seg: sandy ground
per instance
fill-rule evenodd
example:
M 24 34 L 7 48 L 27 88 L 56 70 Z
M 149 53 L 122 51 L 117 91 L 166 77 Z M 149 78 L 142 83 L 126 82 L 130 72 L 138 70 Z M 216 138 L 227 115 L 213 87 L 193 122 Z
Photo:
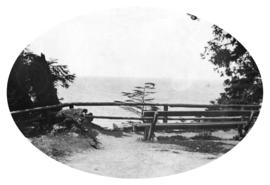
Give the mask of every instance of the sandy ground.
M 139 140 L 142 136 L 134 134 L 127 134 L 122 137 L 117 137 L 104 135 L 100 135 L 99 139 L 102 144 L 101 149 L 88 151 L 74 155 L 68 158 L 64 163 L 70 166 L 84 171 L 102 175 L 123 178 L 143 178 L 163 176 L 170 175 L 189 170 L 205 164 L 218 157 L 221 154 L 212 154 L 184 151 L 182 146 L 171 144 L 162 144 L 155 142 L 151 143 L 143 142 Z

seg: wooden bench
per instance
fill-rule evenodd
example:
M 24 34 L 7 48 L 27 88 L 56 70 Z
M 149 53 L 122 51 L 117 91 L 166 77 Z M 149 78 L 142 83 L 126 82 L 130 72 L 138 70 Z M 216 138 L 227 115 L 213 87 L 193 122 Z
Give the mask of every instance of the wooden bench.
M 156 130 L 182 129 L 191 129 L 195 130 L 200 129 L 210 130 L 225 129 L 237 129 L 240 137 L 244 137 L 247 132 L 251 126 L 254 120 L 258 116 L 259 112 L 258 110 L 211 110 L 207 111 L 145 111 L 142 117 L 145 123 L 135 125 L 136 130 L 144 129 L 144 140 L 152 140 Z M 159 123 L 158 120 L 174 120 L 174 122 L 163 123 Z M 175 122 L 176 119 L 179 122 Z

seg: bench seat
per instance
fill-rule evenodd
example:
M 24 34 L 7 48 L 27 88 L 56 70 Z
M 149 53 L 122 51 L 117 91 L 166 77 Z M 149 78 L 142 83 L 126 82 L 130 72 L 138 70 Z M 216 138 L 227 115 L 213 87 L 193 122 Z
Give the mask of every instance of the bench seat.
M 155 127 L 156 130 L 171 129 L 189 129 L 187 128 L 196 129 L 222 129 L 235 128 L 239 128 L 239 126 L 246 125 L 247 123 L 247 121 L 230 121 L 228 122 L 210 122 L 186 123 L 170 123 L 162 124 L 164 123 L 158 124 L 156 124 Z M 150 127 L 150 124 L 144 123 L 143 124 L 139 124 L 135 125 L 135 129 L 138 128 L 138 129 L 143 128 Z
M 138 124 L 134 126 L 134 130 L 144 130 L 145 134 L 145 140 L 149 140 L 153 139 L 153 137 L 155 130 L 161 130 L 182 129 L 186 129 L 186 130 L 190 129 L 194 130 L 201 129 L 209 130 L 220 129 L 237 129 L 240 137 L 243 137 L 250 123 L 254 117 L 258 116 L 259 111 L 255 110 L 250 111 L 250 110 L 207 110 L 203 111 L 145 111 L 142 117 L 144 124 Z M 179 122 L 171 123 L 167 120 L 177 120 L 177 119 L 181 121 L 190 120 L 193 122 Z M 162 124 L 157 121 L 161 119 L 166 120 L 166 122 Z

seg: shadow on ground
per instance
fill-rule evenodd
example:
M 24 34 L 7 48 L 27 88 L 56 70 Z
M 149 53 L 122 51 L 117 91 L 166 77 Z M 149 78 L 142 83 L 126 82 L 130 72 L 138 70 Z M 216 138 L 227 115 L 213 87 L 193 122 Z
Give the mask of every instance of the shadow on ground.
M 222 140 L 219 138 L 212 136 L 196 136 L 189 138 L 179 135 L 175 136 L 158 136 L 157 138 L 157 142 L 161 144 L 174 144 L 182 147 L 186 151 L 193 152 L 206 153 L 218 155 L 219 154 L 223 154 L 227 152 L 232 149 L 235 145 L 235 144 L 227 142 L 229 141 L 227 140 Z
M 120 130 L 107 130 L 103 129 L 105 130 L 99 130 L 100 133 L 105 135 L 110 136 L 117 137 L 118 138 L 130 136 L 124 132 Z

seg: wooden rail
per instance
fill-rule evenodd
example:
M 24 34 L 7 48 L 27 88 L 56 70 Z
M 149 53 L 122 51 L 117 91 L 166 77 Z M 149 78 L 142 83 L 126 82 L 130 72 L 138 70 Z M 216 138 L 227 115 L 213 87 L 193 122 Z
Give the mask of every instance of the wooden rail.
M 20 110 L 10 112 L 13 116 L 18 115 L 19 118 L 21 114 L 30 113 L 39 112 L 45 113 L 40 119 L 46 120 L 50 123 L 50 110 L 68 107 L 72 109 L 76 106 L 119 106 L 117 107 L 126 106 L 154 106 L 163 107 L 163 110 L 159 109 L 158 111 L 144 111 L 142 117 L 136 117 L 128 116 L 130 117 L 120 116 L 101 116 L 88 114 L 87 117 L 98 119 L 123 120 L 136 120 L 144 122 L 136 126 L 133 125 L 134 129 L 139 128 L 145 127 L 144 135 L 146 140 L 151 140 L 157 125 L 157 129 L 163 129 L 168 127 L 173 128 L 204 128 L 208 127 L 210 128 L 215 127 L 219 128 L 224 127 L 237 127 L 239 131 L 240 135 L 242 135 L 242 128 L 244 124 L 248 123 L 252 123 L 252 120 L 258 116 L 261 105 L 227 105 L 221 104 L 217 105 L 201 104 L 185 104 L 155 103 L 133 103 L 111 102 L 73 102 L 71 103 L 64 103 L 56 105 L 51 105 L 42 107 L 38 107 L 30 109 Z M 204 110 L 195 110 L 169 111 L 169 107 L 176 108 L 204 108 Z M 175 123 L 168 123 L 169 120 L 176 120 L 181 121 L 181 124 Z M 29 120 L 22 120 L 19 122 L 30 122 L 35 120 L 31 119 Z M 159 120 L 163 120 L 163 124 L 155 125 Z M 187 123 L 182 122 L 186 120 L 196 121 Z M 245 132 L 247 132 L 247 127 L 244 128 Z M 31 118 L 31 113 L 27 116 Z
M 243 116 L 249 116 L 251 112 L 252 111 L 244 110 L 218 110 L 216 111 L 157 111 L 157 113 L 161 116 L 198 116 L 205 116 L 209 117 L 212 116 L 237 116 L 241 114 Z M 152 115 L 156 112 L 152 111 L 145 111 L 144 114 L 144 116 L 154 116 Z M 254 114 L 258 115 L 259 111 L 254 111 Z
M 168 111 L 168 107 L 172 107 L 193 108 L 236 108 L 251 109 L 251 108 L 256 110 L 260 109 L 261 105 L 247 105 L 233 104 L 229 105 L 223 104 L 216 105 L 202 104 L 182 104 L 178 103 L 174 104 L 166 103 L 128 103 L 108 102 L 74 102 L 70 103 L 64 103 L 56 105 L 51 105 L 42 107 L 38 107 L 30 109 L 19 110 L 10 112 L 12 115 L 30 112 L 42 111 L 52 109 L 68 107 L 72 108 L 75 106 L 143 106 L 141 105 L 148 106 L 158 106 L 163 107 L 164 111 Z M 164 120 L 166 119 L 165 117 Z
M 30 109 L 20 110 L 10 112 L 13 116 L 18 115 L 26 113 L 38 112 L 40 111 L 49 114 L 49 110 L 67 107 L 71 109 L 75 106 L 136 106 L 156 106 L 163 107 L 163 111 L 157 111 L 158 115 L 155 119 L 158 120 L 163 120 L 163 124 L 168 124 L 169 120 L 179 120 L 183 121 L 188 120 L 196 120 L 200 121 L 207 120 L 205 121 L 212 120 L 222 120 L 227 121 L 225 120 L 232 121 L 241 120 L 244 116 L 249 116 L 251 111 L 253 112 L 254 116 L 258 115 L 261 105 L 226 105 L 222 104 L 218 105 L 200 104 L 183 104 L 177 103 L 173 104 L 167 103 L 132 103 L 110 102 L 73 102 L 69 103 L 64 103 L 56 105 L 51 105 L 42 107 L 38 107 Z M 142 117 L 136 117 L 114 116 L 107 116 L 89 115 L 89 117 L 97 119 L 123 120 L 134 120 L 143 121 L 144 123 L 148 122 L 152 122 L 154 116 L 152 111 L 145 111 Z M 216 109 L 222 108 L 227 111 L 222 110 L 218 110 L 198 111 L 169 111 L 169 106 L 174 108 L 178 107 L 185 108 L 218 108 Z M 50 117 L 45 115 L 45 116 L 45 120 Z M 239 112 L 242 115 L 239 118 Z M 236 108 L 238 110 L 232 110 Z M 179 116 L 173 116 L 177 114 Z M 149 132 L 153 132 L 151 129 Z M 44 118 L 39 118 L 44 120 Z
M 239 120 L 243 118 L 242 116 L 223 117 L 181 117 L 175 116 L 177 117 L 166 117 L 167 120 L 179 120 L 183 121 L 190 120 L 223 120 Z M 153 117 L 142 117 L 144 118 L 138 117 L 132 117 L 108 116 L 98 116 L 92 115 L 94 116 L 88 116 L 86 117 L 97 119 L 104 119 L 121 120 L 151 120 L 152 122 Z M 159 116 L 161 117 L 158 117 L 159 120 L 164 120 L 165 117 Z

